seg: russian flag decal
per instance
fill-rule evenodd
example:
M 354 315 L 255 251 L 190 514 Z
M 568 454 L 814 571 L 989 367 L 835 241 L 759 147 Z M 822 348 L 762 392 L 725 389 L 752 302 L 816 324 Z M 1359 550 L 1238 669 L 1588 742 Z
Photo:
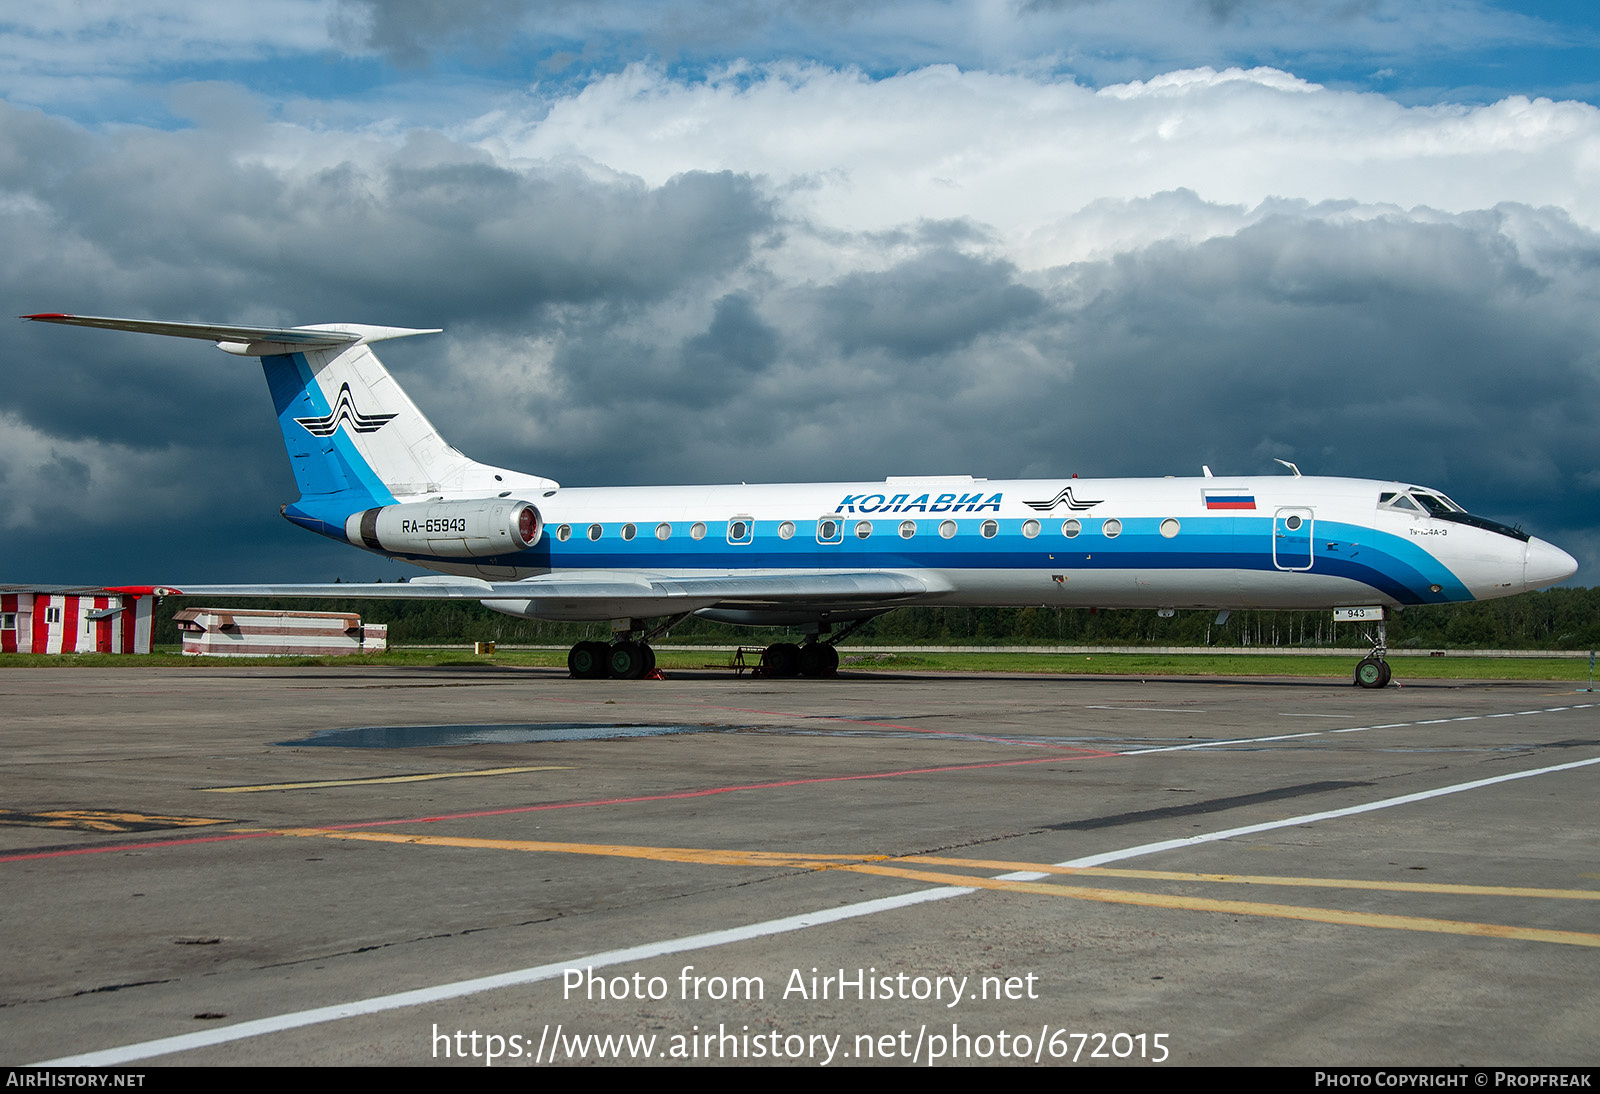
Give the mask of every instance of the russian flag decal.
M 1252 510 L 1256 508 L 1253 494 L 1227 493 L 1206 491 L 1204 495 L 1205 507 L 1209 510 Z

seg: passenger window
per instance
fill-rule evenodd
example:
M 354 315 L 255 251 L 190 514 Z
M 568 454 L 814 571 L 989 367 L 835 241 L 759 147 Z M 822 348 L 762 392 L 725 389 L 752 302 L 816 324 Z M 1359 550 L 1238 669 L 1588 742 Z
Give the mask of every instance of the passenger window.
M 824 516 L 818 520 L 816 531 L 817 542 L 825 544 L 836 544 L 842 542 L 843 528 L 841 522 L 832 517 Z
M 702 522 L 695 522 L 691 528 L 690 533 L 692 540 L 704 540 L 707 530 L 706 525 Z
M 1069 519 L 1063 522 L 1061 531 L 1063 536 L 1067 538 L 1074 538 L 1080 534 L 1081 530 L 1081 524 L 1079 520 L 1075 519 Z
M 623 526 L 621 534 L 624 541 L 631 541 L 635 538 L 637 531 L 636 525 L 632 523 L 628 523 Z
M 671 534 L 671 524 L 664 522 L 657 525 L 655 531 L 655 535 L 658 540 L 664 541 L 670 538 Z
M 589 525 L 588 532 L 588 538 L 592 541 L 597 541 L 601 538 L 602 532 L 602 526 L 598 523 Z
M 1122 528 L 1122 523 L 1117 518 L 1111 518 L 1104 521 L 1102 527 L 1102 532 L 1106 538 L 1115 538 L 1121 534 Z
M 901 538 L 908 539 L 912 538 L 916 532 L 916 522 L 913 520 L 906 520 L 901 522 L 898 532 Z
M 1030 539 L 1035 538 L 1039 535 L 1041 528 L 1040 521 L 1033 519 L 1027 519 L 1022 526 L 1022 532 L 1025 537 Z
M 748 518 L 735 518 L 729 522 L 727 529 L 727 539 L 730 544 L 750 544 L 753 540 L 753 534 L 754 522 Z
M 940 534 L 942 538 L 949 539 L 954 537 L 957 532 L 957 525 L 955 521 L 951 520 L 944 520 L 940 526 Z
M 795 533 L 795 526 L 793 522 L 785 521 L 780 524 L 778 529 L 778 533 L 781 539 L 787 540 L 792 538 Z
M 1162 537 L 1170 539 L 1175 537 L 1179 534 L 1180 528 L 1180 524 L 1178 520 L 1174 518 L 1166 518 L 1161 522 L 1159 530 Z
M 871 536 L 873 529 L 872 521 L 862 520 L 857 522 L 854 528 L 854 532 L 857 538 L 864 540 Z
M 571 527 L 567 524 L 561 524 L 556 531 L 556 537 L 558 541 L 565 542 L 569 540 L 571 535 Z
M 996 521 L 992 520 L 985 520 L 981 526 L 981 534 L 986 538 L 994 538 L 998 532 L 998 525 Z

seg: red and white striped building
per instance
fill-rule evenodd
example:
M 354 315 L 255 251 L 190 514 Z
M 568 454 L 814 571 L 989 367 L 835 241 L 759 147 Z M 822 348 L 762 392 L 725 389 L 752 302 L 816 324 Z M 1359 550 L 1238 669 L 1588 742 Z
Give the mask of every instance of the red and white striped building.
M 0 653 L 58 654 L 80 652 L 147 654 L 151 653 L 155 596 L 93 587 L 0 584 Z

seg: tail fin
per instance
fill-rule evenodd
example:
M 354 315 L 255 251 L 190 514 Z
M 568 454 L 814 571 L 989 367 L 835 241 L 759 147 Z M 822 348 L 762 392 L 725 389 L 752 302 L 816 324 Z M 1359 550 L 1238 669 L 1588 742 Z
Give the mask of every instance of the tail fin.
M 284 512 L 293 521 L 342 539 L 344 518 L 352 512 L 394 503 L 397 499 L 555 489 L 555 482 L 474 462 L 446 442 L 395 381 L 368 346 L 372 342 L 438 331 L 344 324 L 272 328 L 144 321 L 47 313 L 25 316 L 29 320 L 210 340 L 230 354 L 260 357 L 301 498 Z

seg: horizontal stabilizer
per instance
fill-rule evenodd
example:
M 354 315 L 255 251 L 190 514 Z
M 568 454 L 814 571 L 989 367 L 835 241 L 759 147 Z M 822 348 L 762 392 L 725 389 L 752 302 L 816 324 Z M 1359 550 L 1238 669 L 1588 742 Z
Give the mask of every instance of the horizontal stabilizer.
M 348 324 L 325 324 L 288 328 L 225 325 L 156 321 L 50 313 L 20 316 L 26 320 L 212 341 L 232 347 L 244 347 L 244 355 L 254 356 L 377 341 L 420 334 L 438 333 L 440 329 L 419 329 Z

